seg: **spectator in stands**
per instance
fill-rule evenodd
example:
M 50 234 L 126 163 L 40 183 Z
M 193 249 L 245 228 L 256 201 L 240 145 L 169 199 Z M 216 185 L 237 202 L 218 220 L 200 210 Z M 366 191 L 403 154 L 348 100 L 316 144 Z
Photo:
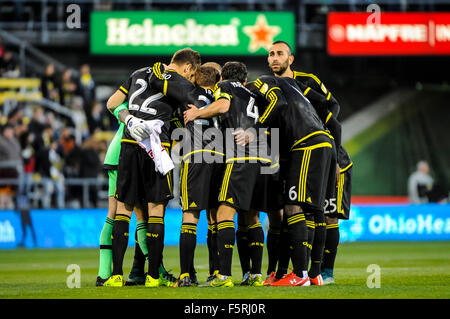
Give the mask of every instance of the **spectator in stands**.
M 81 158 L 82 154 L 81 149 L 75 142 L 75 136 L 71 133 L 67 135 L 64 132 L 62 147 L 65 153 L 64 161 L 63 172 L 65 178 L 79 178 L 81 175 Z M 68 198 L 68 205 L 73 208 L 79 208 L 81 204 L 82 200 L 82 187 L 78 185 L 69 185 L 67 188 L 67 193 L 71 194 L 70 198 Z
M 87 121 L 89 129 L 90 134 L 92 134 L 94 130 L 93 123 L 92 112 L 93 106 L 96 100 L 95 87 L 95 83 L 93 79 L 90 71 L 90 67 L 87 63 L 81 66 L 80 71 L 81 75 L 79 81 L 79 93 L 83 100 L 83 107 Z
M 15 135 L 14 128 L 15 127 L 8 123 L 2 128 L 2 132 L 0 136 L 0 178 L 7 178 L 18 179 L 21 167 L 21 150 L 20 145 Z M 14 209 L 13 199 L 17 186 L 13 185 L 0 185 L 0 209 Z
M 52 195 L 56 194 L 57 208 L 65 208 L 65 192 L 64 177 L 62 173 L 63 162 L 61 157 L 57 152 L 58 144 L 56 139 L 52 138 L 48 147 L 46 147 L 36 154 L 36 170 L 42 180 L 44 188 L 42 203 L 44 208 L 48 209 L 52 207 L 51 203 Z
M 41 78 L 41 90 L 43 98 L 51 100 L 55 102 L 59 102 L 59 94 L 60 90 L 59 88 L 59 84 L 57 81 L 55 72 L 55 68 L 53 64 L 48 64 L 46 67 L 44 76 L 42 77 Z
M 94 132 L 97 130 L 105 131 L 106 129 L 104 124 L 104 120 L 105 112 L 103 112 L 107 109 L 101 105 L 102 104 L 96 102 L 94 105 L 93 111 L 92 112 L 93 128 L 92 128 Z
M 85 178 L 92 178 L 96 179 L 101 171 L 101 161 L 100 163 L 98 152 L 100 152 L 103 144 L 95 139 L 92 135 L 84 141 L 82 147 L 82 152 L 80 170 L 80 177 Z M 89 188 L 89 200 L 93 207 L 97 207 L 97 186 L 92 184 Z
M 431 190 L 434 182 L 432 178 L 429 173 L 430 170 L 428 162 L 422 160 L 417 163 L 417 170 L 411 174 L 408 180 L 408 193 L 410 202 L 414 204 L 419 204 L 428 202 L 427 192 Z
M 4 77 L 14 78 L 19 77 L 20 73 L 20 72 L 17 61 L 14 56 L 12 52 L 6 49 L 1 60 L 0 61 L 0 74 Z
M 72 106 L 74 96 L 77 90 L 77 86 L 72 77 L 72 72 L 70 69 L 66 69 L 63 73 L 61 77 L 60 95 L 60 104 L 67 107 L 71 108 Z

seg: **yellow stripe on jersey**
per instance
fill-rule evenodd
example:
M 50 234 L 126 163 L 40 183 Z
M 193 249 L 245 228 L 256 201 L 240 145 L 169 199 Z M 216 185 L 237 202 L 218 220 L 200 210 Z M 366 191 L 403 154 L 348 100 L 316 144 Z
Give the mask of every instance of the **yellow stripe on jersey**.
M 352 161 L 349 165 L 344 168 L 340 170 L 340 173 L 342 173 L 348 170 L 349 168 L 353 166 L 353 162 Z
M 164 78 L 161 73 L 160 70 L 161 63 L 159 62 L 158 62 L 154 64 L 153 68 L 152 68 L 154 73 L 157 77 L 159 79 L 163 80 Z
M 291 146 L 291 150 L 298 144 L 302 142 L 315 135 L 322 134 L 327 135 L 329 138 L 334 139 L 330 134 L 324 131 L 316 131 L 314 132 L 309 134 L 298 140 Z
M 337 198 L 337 212 L 339 213 L 343 213 L 342 210 L 342 204 L 343 192 L 345 180 L 345 174 L 340 174 L 338 183 Z
M 181 187 L 182 193 L 182 198 L 183 210 L 187 210 L 189 205 L 188 198 L 187 184 L 188 168 L 188 161 L 185 161 L 182 171 L 182 175 L 181 179 L 182 183 Z
M 291 151 L 307 150 L 311 150 L 319 148 L 327 147 L 332 148 L 332 144 L 331 144 L 327 142 L 322 142 L 324 143 L 319 143 L 314 145 L 305 147 L 292 149 Z
M 259 122 L 262 123 L 264 122 L 272 110 L 278 99 L 276 94 L 273 91 L 277 89 L 280 90 L 280 88 L 276 87 L 272 88 L 266 93 L 266 98 L 268 98 L 270 102 L 262 116 L 259 118 Z
M 331 92 L 328 92 L 327 98 L 325 99 L 330 100 L 331 96 Z
M 119 90 L 126 94 L 127 96 L 128 94 L 128 90 L 126 89 L 122 86 L 120 86 Z
M 328 224 L 326 227 L 327 229 L 338 228 L 339 228 L 339 224 Z
M 186 160 L 190 155 L 200 152 L 207 152 L 215 154 L 218 154 L 223 156 L 226 154 L 212 150 L 205 149 L 201 149 L 199 150 L 192 151 L 187 154 L 183 157 L 183 160 Z
M 303 95 L 305 95 L 306 96 L 311 89 L 309 86 L 306 90 L 305 88 L 305 92 L 304 90 Z
M 163 93 L 164 95 L 168 95 L 167 94 L 168 81 L 165 79 L 164 78 Z
M 298 197 L 298 201 L 300 202 L 304 202 L 306 201 L 307 175 L 309 167 L 310 158 L 311 152 L 311 150 L 305 150 L 303 156 L 301 167 L 299 180 Z
M 228 184 L 232 169 L 232 168 L 234 164 L 232 163 L 231 163 L 227 165 L 227 167 L 224 176 L 221 189 L 220 197 L 219 201 L 225 201 L 226 199 L 227 192 L 228 188 Z
M 121 139 L 121 142 L 132 143 L 137 144 L 137 141 L 128 139 Z
M 233 158 L 230 158 L 226 160 L 226 163 L 229 163 L 242 160 L 256 160 L 267 163 L 271 163 L 271 160 L 269 159 L 258 157 L 237 157 Z
M 326 119 L 325 124 L 327 124 L 327 123 L 331 117 L 332 116 L 332 112 L 329 112 L 329 113 Z
M 302 72 L 294 71 L 294 79 L 298 76 L 305 76 L 313 78 L 318 84 L 321 84 L 321 82 L 318 78 L 318 77 L 313 74 L 309 73 L 306 73 Z

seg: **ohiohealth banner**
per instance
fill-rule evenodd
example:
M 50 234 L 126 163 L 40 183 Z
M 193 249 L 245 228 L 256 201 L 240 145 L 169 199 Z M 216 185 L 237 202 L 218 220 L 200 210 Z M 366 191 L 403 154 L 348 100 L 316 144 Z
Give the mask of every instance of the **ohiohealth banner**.
M 36 247 L 41 248 L 69 248 L 98 247 L 100 234 L 107 214 L 107 209 L 81 209 L 79 210 L 32 210 L 28 216 L 14 211 L 0 211 L 0 249 L 9 249 L 18 247 L 22 244 L 28 248 Z M 427 205 L 394 205 L 390 206 L 378 205 L 374 206 L 366 205 L 353 205 L 350 220 L 340 221 L 340 242 L 361 241 L 415 241 L 450 240 L 450 205 L 429 204 Z M 182 218 L 181 211 L 176 209 L 167 209 L 165 219 L 165 245 L 178 245 Z M 197 230 L 197 244 L 206 244 L 207 224 L 204 212 L 202 211 Z M 130 232 L 129 245 L 134 247 L 134 235 L 136 227 L 136 220 L 133 215 L 130 225 Z M 266 213 L 261 213 L 260 218 L 266 233 L 268 225 Z M 31 224 L 26 222 L 31 220 Z

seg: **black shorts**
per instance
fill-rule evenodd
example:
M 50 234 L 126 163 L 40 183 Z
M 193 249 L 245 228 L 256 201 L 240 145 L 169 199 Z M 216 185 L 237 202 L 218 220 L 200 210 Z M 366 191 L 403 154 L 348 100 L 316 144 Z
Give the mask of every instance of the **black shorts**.
M 254 190 L 252 199 L 251 208 L 257 211 L 264 212 L 269 212 L 278 211 L 283 208 L 283 187 L 282 182 L 280 176 L 279 166 L 277 163 L 278 167 L 278 171 L 272 174 L 259 174 Z
M 218 198 L 221 179 L 220 178 L 222 173 L 223 165 L 222 163 L 190 163 L 188 160 L 181 163 L 180 186 L 180 202 L 183 212 L 188 211 L 210 209 L 218 207 Z
M 136 144 L 127 142 L 122 142 L 118 168 L 117 183 L 117 187 L 115 197 L 118 201 L 123 202 L 129 205 L 133 205 L 150 203 L 163 203 L 173 198 L 173 172 L 171 171 L 165 176 L 155 170 L 155 165 L 153 161 L 143 148 Z
M 323 211 L 324 204 L 329 183 L 335 183 L 335 177 L 330 176 L 330 171 L 333 155 L 333 144 L 330 138 L 326 136 L 316 136 L 296 146 L 290 153 L 290 157 L 285 167 L 282 172 L 285 182 L 284 189 L 285 194 L 284 204 L 297 205 L 301 206 L 303 210 L 308 209 Z
M 327 198 L 324 209 L 325 215 L 332 218 L 337 218 L 341 219 L 348 220 L 350 216 L 351 196 L 351 184 L 352 170 L 353 162 L 347 166 L 341 169 L 337 189 L 336 196 L 331 198 Z
M 261 165 L 258 163 L 239 163 L 228 163 L 224 169 L 219 196 L 219 204 L 225 204 L 235 208 L 238 211 L 246 212 L 250 210 L 251 206 L 253 193 L 255 188 L 258 177 L 260 173 Z

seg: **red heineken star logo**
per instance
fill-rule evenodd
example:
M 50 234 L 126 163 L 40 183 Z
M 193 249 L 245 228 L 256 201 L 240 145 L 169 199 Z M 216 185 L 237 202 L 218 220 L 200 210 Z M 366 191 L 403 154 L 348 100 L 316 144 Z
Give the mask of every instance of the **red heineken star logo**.
M 280 26 L 269 26 L 266 19 L 265 15 L 261 14 L 257 18 L 255 26 L 246 26 L 243 28 L 243 32 L 250 37 L 249 51 L 253 53 L 262 47 L 268 50 L 273 41 L 273 38 L 281 32 Z

